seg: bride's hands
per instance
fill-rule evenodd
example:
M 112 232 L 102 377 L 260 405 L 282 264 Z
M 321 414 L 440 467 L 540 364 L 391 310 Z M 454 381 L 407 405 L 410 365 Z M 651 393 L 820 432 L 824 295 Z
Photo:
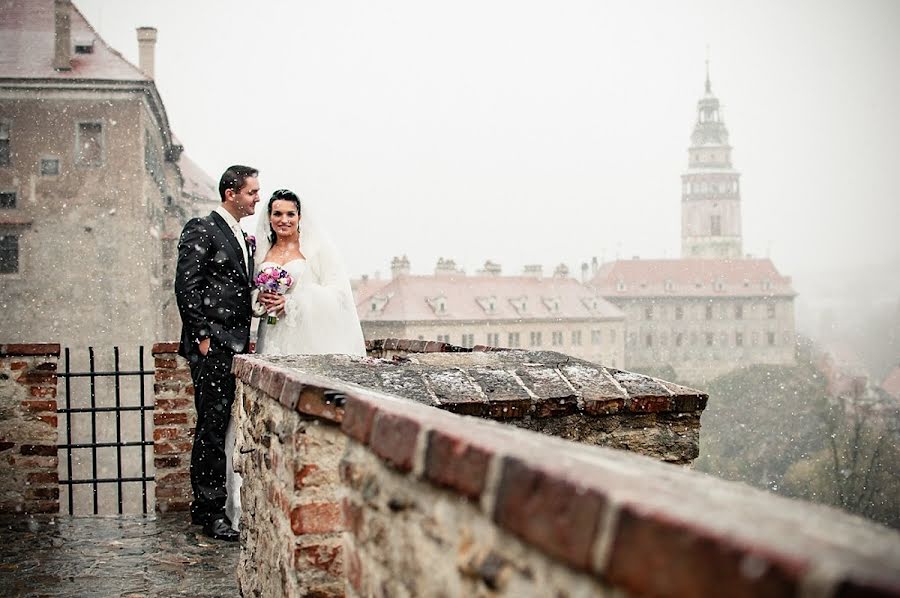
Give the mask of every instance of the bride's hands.
M 286 300 L 286 296 L 275 293 L 267 292 L 261 292 L 258 299 L 259 303 L 263 305 L 268 313 L 274 313 L 277 315 L 283 313 Z

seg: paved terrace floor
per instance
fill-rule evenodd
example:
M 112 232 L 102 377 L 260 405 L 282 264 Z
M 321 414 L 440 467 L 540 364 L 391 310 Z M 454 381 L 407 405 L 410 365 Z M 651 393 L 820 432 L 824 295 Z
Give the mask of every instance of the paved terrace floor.
M 54 517 L 0 516 L 0 596 L 38 598 L 51 597 L 156 598 L 182 596 L 209 598 L 239 596 L 235 576 L 240 548 L 238 544 L 212 540 L 203 535 L 200 527 L 190 525 L 188 513 L 152 517 L 129 516 L 119 517 Z

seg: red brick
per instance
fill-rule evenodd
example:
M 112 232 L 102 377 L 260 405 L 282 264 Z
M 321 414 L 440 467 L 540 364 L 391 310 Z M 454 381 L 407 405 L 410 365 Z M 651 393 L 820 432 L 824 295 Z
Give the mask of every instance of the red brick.
M 0 345 L 0 356 L 59 356 L 61 349 L 60 344 L 46 343 L 12 343 L 8 344 Z
M 156 382 L 174 381 L 191 382 L 192 380 L 190 372 L 188 368 L 180 369 L 157 369 L 154 377 Z
M 16 362 L 12 362 L 10 365 L 10 369 L 13 371 L 24 369 L 28 366 L 28 362 L 18 361 Z
M 670 397 L 654 396 L 645 396 L 643 397 L 633 397 L 626 403 L 626 410 L 630 412 L 637 413 L 664 412 L 672 410 L 672 402 Z
M 161 500 L 157 495 L 156 510 L 160 512 L 184 512 L 190 509 L 191 500 L 182 498 L 176 499 L 169 499 Z
M 173 472 L 160 476 L 156 481 L 157 485 L 170 486 L 183 484 L 190 482 L 190 472 L 186 471 L 181 471 L 177 472 Z
M 583 402 L 584 408 L 584 412 L 591 415 L 606 415 L 618 413 L 623 410 L 625 403 L 625 399 L 621 398 L 613 399 L 585 399 Z
M 59 503 L 58 498 L 54 500 L 39 500 L 35 499 L 31 500 L 26 500 L 22 506 L 22 510 L 25 514 L 38 513 L 59 513 Z
M 721 595 L 723 588 L 728 588 L 728 595 L 734 597 L 774 596 L 795 596 L 800 590 L 799 581 L 809 568 L 807 563 L 743 547 L 725 536 L 717 536 L 706 529 L 673 519 L 660 512 L 641 512 L 627 505 L 622 508 L 618 517 L 608 565 L 602 574 L 613 586 L 623 588 L 626 593 L 640 595 L 701 596 Z M 760 575 L 750 576 L 743 573 L 748 557 L 760 563 Z
M 424 476 L 435 483 L 452 488 L 468 498 L 477 499 L 484 489 L 488 467 L 493 454 L 485 450 L 473 446 L 462 440 L 439 430 L 433 430 L 428 434 L 424 471 Z
M 175 342 L 162 342 L 158 343 L 154 343 L 151 350 L 151 354 L 155 356 L 162 354 L 177 354 L 179 347 L 179 343 Z
M 30 484 L 58 484 L 59 482 L 58 472 L 35 472 L 33 473 L 29 473 L 27 479 Z
M 154 429 L 153 438 L 155 441 L 163 439 L 171 439 L 184 438 L 188 437 L 188 432 L 186 428 L 170 427 L 158 427 Z
M 157 455 L 183 454 L 191 452 L 192 446 L 192 441 L 175 441 L 173 442 L 158 442 L 154 444 L 154 453 Z
M 305 385 L 302 381 L 295 377 L 291 376 L 286 376 L 280 393 L 278 396 L 279 401 L 282 405 L 291 410 L 295 410 L 301 394 Z
M 189 485 L 184 487 L 170 486 L 163 486 L 157 485 L 155 491 L 156 498 L 172 498 L 183 499 L 191 496 L 191 489 Z
M 347 581 L 359 595 L 363 595 L 362 588 L 363 570 L 361 561 L 352 542 L 349 544 L 345 544 L 343 556 L 346 563 L 345 573 Z
M 25 370 L 17 379 L 17 382 L 23 385 L 56 385 L 57 381 L 57 376 L 55 372 L 45 371 L 35 369 Z
M 32 457 L 18 456 L 12 457 L 10 462 L 16 467 L 21 470 L 36 469 L 46 470 L 49 469 L 57 469 L 59 465 L 59 457 L 55 455 L 51 457 L 45 456 L 30 456 Z
M 154 425 L 159 426 L 173 424 L 188 424 L 188 417 L 187 413 L 154 413 Z
M 52 428 L 58 428 L 58 417 L 55 415 L 37 415 L 36 418 L 41 421 L 45 423 Z
M 348 396 L 345 403 L 343 420 L 341 423 L 341 429 L 347 435 L 363 444 L 367 444 L 369 439 L 375 415 L 377 410 L 374 404 L 368 401 L 351 396 Z
M 333 576 L 339 576 L 342 572 L 341 544 L 313 544 L 296 547 L 294 555 L 295 568 L 299 570 L 309 569 L 310 567 L 321 570 Z
M 315 474 L 319 471 L 319 467 L 314 464 L 307 464 L 294 471 L 294 489 L 299 490 L 304 487 L 312 485 L 313 486 L 318 485 L 314 483 L 311 484 L 307 479 L 310 476 Z
M 50 400 L 25 400 L 20 403 L 28 410 L 34 412 L 51 412 L 55 413 L 57 409 L 57 402 Z
M 401 415 L 381 412 L 376 415 L 372 425 L 372 430 L 369 445 L 374 453 L 399 470 L 404 471 L 410 471 L 413 465 L 418 434 L 420 429 L 420 424 L 416 421 Z
M 344 413 L 344 407 L 338 407 L 329 399 L 325 398 L 324 390 L 316 387 L 306 386 L 300 394 L 296 407 L 296 411 L 306 414 L 311 415 L 332 421 L 338 423 L 342 421 Z
M 35 397 L 51 397 L 55 398 L 57 395 L 57 390 L 56 386 L 31 386 L 29 392 L 30 396 Z
M 364 509 L 348 497 L 344 497 L 342 501 L 343 516 L 346 530 L 355 536 L 359 536 L 364 520 Z
M 154 457 L 154 465 L 157 470 L 162 469 L 173 468 L 177 468 L 181 466 L 181 457 L 177 456 L 171 456 L 167 457 Z
M 607 503 L 606 498 L 593 491 L 580 488 L 567 479 L 538 470 L 515 458 L 505 458 L 503 464 L 493 518 L 499 525 L 548 553 L 579 569 L 588 569 L 591 563 L 591 552 L 599 522 Z
M 155 368 L 158 370 L 161 369 L 174 369 L 178 367 L 178 361 L 174 358 L 168 358 L 156 357 L 154 361 Z M 186 363 L 184 367 L 188 367 Z
M 0 441 L 0 452 L 2 452 L 8 450 L 12 448 L 17 445 L 13 442 L 4 441 Z
M 26 499 L 51 500 L 58 500 L 59 496 L 59 486 L 54 487 L 26 487 L 24 495 Z
M 40 445 L 24 444 L 20 446 L 20 454 L 34 456 L 57 456 L 57 445 Z
M 341 504 L 328 502 L 326 503 L 308 503 L 295 506 L 291 511 L 290 515 L 292 532 L 296 535 L 325 533 L 343 531 L 344 525 Z
M 185 410 L 193 406 L 193 400 L 188 398 L 157 398 L 155 402 L 155 407 L 156 411 L 178 411 Z

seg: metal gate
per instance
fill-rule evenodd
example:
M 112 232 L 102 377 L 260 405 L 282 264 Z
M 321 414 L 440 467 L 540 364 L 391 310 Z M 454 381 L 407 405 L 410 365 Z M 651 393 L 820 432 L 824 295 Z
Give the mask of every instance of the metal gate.
M 154 482 L 153 472 L 148 473 L 147 460 L 147 447 L 153 446 L 153 438 L 147 439 L 146 413 L 154 409 L 152 399 L 148 405 L 145 387 L 148 376 L 152 384 L 154 369 L 144 369 L 144 347 L 140 345 L 137 356 L 137 369 L 121 369 L 119 347 L 114 347 L 112 368 L 108 370 L 97 370 L 94 347 L 88 347 L 88 366 L 86 371 L 72 371 L 70 349 L 66 347 L 64 355 L 64 370 L 57 375 L 64 381 L 64 405 L 56 411 L 65 415 L 65 441 L 57 446 L 65 450 L 66 476 L 60 475 L 60 486 L 68 491 L 68 514 L 74 514 L 76 486 L 91 485 L 93 515 L 99 514 L 101 486 L 115 484 L 115 506 L 118 514 L 123 514 L 125 484 L 141 484 L 140 504 L 144 515 L 148 510 L 148 482 Z M 139 472 L 123 473 L 123 449 L 139 448 Z M 135 413 L 140 438 L 123 438 L 123 416 Z M 123 384 L 136 380 L 136 388 L 123 393 Z M 88 474 L 83 477 L 76 475 L 74 466 Z M 81 456 L 90 451 L 90 466 Z M 73 427 L 81 425 L 80 434 L 73 434 Z M 106 449 L 102 459 L 98 462 L 99 449 Z M 110 450 L 115 450 L 114 463 L 108 463 L 113 459 L 109 454 Z M 133 423 L 129 422 L 128 431 L 133 432 Z M 98 416 L 103 419 L 98 430 Z M 133 465 L 134 459 L 129 459 L 129 466 Z M 88 417 L 90 422 L 85 423 L 83 419 Z

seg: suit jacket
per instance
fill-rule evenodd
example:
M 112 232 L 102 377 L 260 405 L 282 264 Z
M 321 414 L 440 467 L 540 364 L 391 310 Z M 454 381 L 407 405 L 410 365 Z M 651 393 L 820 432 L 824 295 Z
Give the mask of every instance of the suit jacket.
M 245 266 L 240 245 L 226 222 L 219 214 L 212 212 L 209 216 L 191 219 L 184 227 L 179 241 L 175 283 L 176 299 L 182 321 L 182 331 L 179 354 L 188 359 L 199 355 L 198 340 L 210 337 L 210 350 L 234 353 L 247 353 L 250 345 L 251 303 L 253 260 L 252 248 L 248 243 L 249 272 Z

